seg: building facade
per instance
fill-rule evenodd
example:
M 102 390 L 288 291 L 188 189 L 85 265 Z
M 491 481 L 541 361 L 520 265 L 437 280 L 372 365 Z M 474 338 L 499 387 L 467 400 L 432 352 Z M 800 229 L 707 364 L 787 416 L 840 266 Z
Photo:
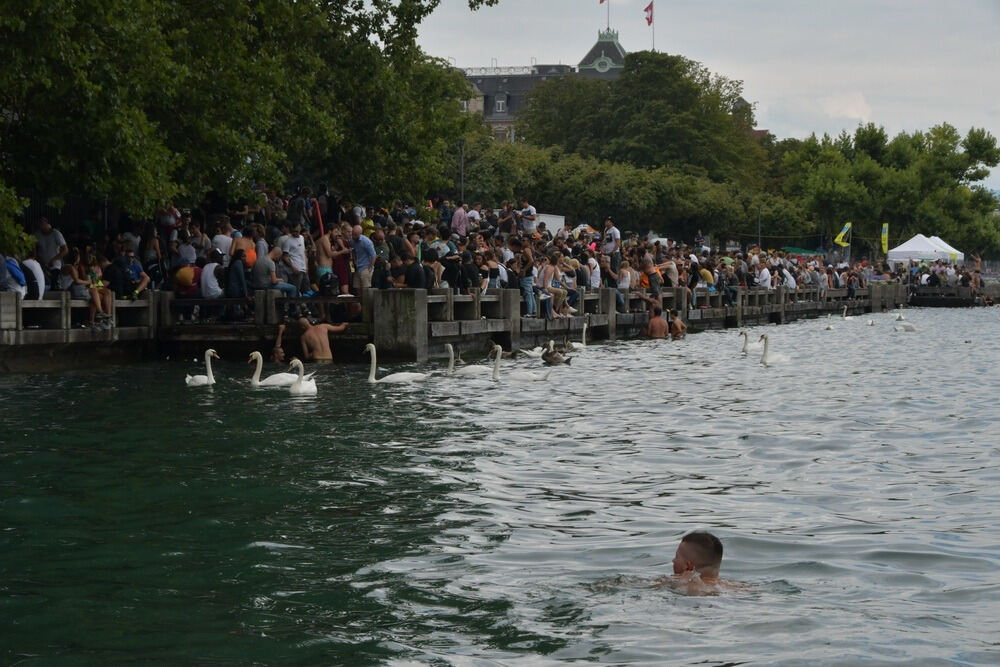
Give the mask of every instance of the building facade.
M 535 86 L 546 80 L 568 76 L 579 76 L 610 79 L 617 78 L 623 70 L 626 52 L 618 40 L 618 31 L 609 29 L 599 32 L 598 40 L 576 67 L 560 64 L 536 65 L 514 67 L 468 68 L 464 73 L 473 90 L 473 97 L 463 102 L 463 110 L 472 113 L 482 113 L 484 120 L 490 127 L 495 138 L 504 141 L 516 140 L 515 122 L 526 105 L 528 96 Z

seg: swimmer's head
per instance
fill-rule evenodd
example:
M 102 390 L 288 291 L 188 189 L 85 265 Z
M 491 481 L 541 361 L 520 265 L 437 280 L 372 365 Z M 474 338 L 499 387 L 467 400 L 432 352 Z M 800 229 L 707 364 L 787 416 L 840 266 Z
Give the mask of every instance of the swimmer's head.
M 718 578 L 723 554 L 723 545 L 717 537 L 707 532 L 693 532 L 683 537 L 673 560 L 673 566 L 674 574 L 680 574 L 690 571 L 696 571 L 704 578 Z

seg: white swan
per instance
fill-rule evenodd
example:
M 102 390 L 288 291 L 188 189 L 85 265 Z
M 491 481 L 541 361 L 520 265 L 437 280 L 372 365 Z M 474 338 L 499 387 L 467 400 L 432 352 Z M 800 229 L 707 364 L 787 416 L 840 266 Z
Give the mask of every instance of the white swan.
M 894 331 L 899 332 L 917 332 L 917 328 L 908 322 L 905 322 L 901 325 L 893 327 Z
M 749 335 L 745 330 L 741 330 L 738 335 L 743 337 L 744 341 L 741 349 L 741 354 L 746 355 L 752 349 L 756 350 L 760 347 L 760 343 L 751 343 L 749 340 Z
M 868 326 L 875 326 L 875 324 L 874 320 L 869 320 L 868 322 Z
M 847 314 L 848 310 L 848 306 L 844 304 L 842 318 L 845 320 L 852 320 L 853 318 L 852 316 L 848 316 Z
M 551 373 L 551 370 L 541 373 L 536 373 L 525 371 L 515 371 L 505 374 L 505 377 L 517 381 L 546 381 Z M 502 350 L 498 344 L 493 348 L 496 355 L 494 362 L 492 377 L 493 382 L 499 382 L 500 378 L 500 363 L 502 355 L 500 353 Z
M 294 383 L 289 386 L 289 393 L 294 396 L 308 396 L 317 394 L 317 388 L 316 381 L 312 379 L 308 379 L 304 377 L 304 367 L 301 361 L 297 358 L 293 358 L 290 364 L 290 368 L 297 369 L 297 374 Z
M 488 366 L 484 366 L 480 364 L 472 364 L 455 369 L 455 351 L 450 343 L 445 343 L 444 347 L 448 352 L 448 375 L 456 375 L 460 377 L 481 377 L 485 375 L 489 375 L 493 369 Z M 490 356 L 493 356 L 493 350 L 490 350 Z M 403 382 L 403 380 L 398 381 Z
M 447 371 L 447 375 L 466 376 L 480 376 L 489 375 L 492 371 L 491 367 L 483 365 L 469 365 L 456 369 L 454 364 L 455 360 L 453 347 L 450 343 L 446 343 L 445 347 L 448 352 L 449 358 L 449 363 Z M 489 354 L 493 355 L 493 349 Z
M 545 351 L 545 347 L 537 346 L 529 350 L 519 350 L 519 354 L 523 355 L 530 358 L 540 358 Z
M 581 338 L 581 342 L 571 342 L 569 345 L 570 349 L 577 350 L 582 350 L 586 348 L 586 336 L 588 325 L 585 321 L 582 326 Z
M 212 369 L 211 362 L 211 358 L 221 359 L 214 349 L 207 349 L 204 355 L 207 375 L 186 375 L 185 380 L 186 385 L 190 387 L 199 386 L 209 386 L 214 385 L 215 381 Z
M 767 367 L 772 360 L 769 356 L 768 340 L 768 334 L 765 333 L 761 336 L 760 341 L 763 341 L 763 351 L 760 362 L 763 366 Z
M 833 329 L 835 328 L 831 325 L 833 324 L 828 324 L 825 328 L 824 330 L 829 331 L 835 330 Z
M 263 366 L 263 360 L 262 355 L 258 350 L 251 353 L 248 363 L 256 362 L 256 367 L 251 380 L 252 387 L 278 387 L 291 386 L 299 377 L 296 373 L 282 372 L 273 374 L 262 380 L 260 378 Z M 304 380 L 311 380 L 315 374 L 314 372 L 304 376 Z
M 396 373 L 388 375 L 380 379 L 376 380 L 375 376 L 377 363 L 376 348 L 374 344 L 368 343 L 364 350 L 369 353 L 371 357 L 370 372 L 368 378 L 368 383 L 406 383 L 428 379 L 428 374 L 424 373 L 404 372 Z

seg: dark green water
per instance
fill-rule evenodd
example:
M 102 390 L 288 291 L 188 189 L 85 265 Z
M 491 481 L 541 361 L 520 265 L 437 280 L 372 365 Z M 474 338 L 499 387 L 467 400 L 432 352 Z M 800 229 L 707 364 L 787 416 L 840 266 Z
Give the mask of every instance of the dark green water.
M 767 369 L 739 354 L 736 332 L 705 333 L 674 345 L 647 342 L 592 346 L 543 384 L 438 378 L 413 387 L 367 386 L 363 367 L 321 366 L 318 399 L 291 399 L 284 390 L 250 390 L 247 365 L 228 359 L 215 367 L 220 382 L 211 390 L 184 388 L 183 375 L 199 367 L 191 362 L 153 363 L 94 372 L 0 378 L 0 608 L 0 662 L 7 664 L 103 664 L 121 661 L 168 664 L 491 664 L 597 661 L 625 664 L 832 663 L 996 664 L 1000 659 L 1000 528 L 997 310 L 908 313 L 921 334 L 896 334 L 887 315 L 839 323 L 831 333 L 819 322 L 768 328 L 773 348 L 787 357 Z M 690 599 L 649 585 L 667 571 L 679 536 L 696 526 L 713 529 L 726 543 L 725 575 L 750 584 L 744 592 Z

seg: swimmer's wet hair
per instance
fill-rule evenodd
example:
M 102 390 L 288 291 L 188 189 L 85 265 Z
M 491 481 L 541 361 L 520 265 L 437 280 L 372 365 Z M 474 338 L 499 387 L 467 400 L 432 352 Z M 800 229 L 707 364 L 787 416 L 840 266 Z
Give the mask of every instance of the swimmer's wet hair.
M 713 567 L 718 568 L 721 564 L 723 556 L 723 546 L 720 540 L 711 533 L 703 531 L 688 533 L 681 540 L 682 543 L 686 543 L 695 548 L 698 560 L 695 567 Z

